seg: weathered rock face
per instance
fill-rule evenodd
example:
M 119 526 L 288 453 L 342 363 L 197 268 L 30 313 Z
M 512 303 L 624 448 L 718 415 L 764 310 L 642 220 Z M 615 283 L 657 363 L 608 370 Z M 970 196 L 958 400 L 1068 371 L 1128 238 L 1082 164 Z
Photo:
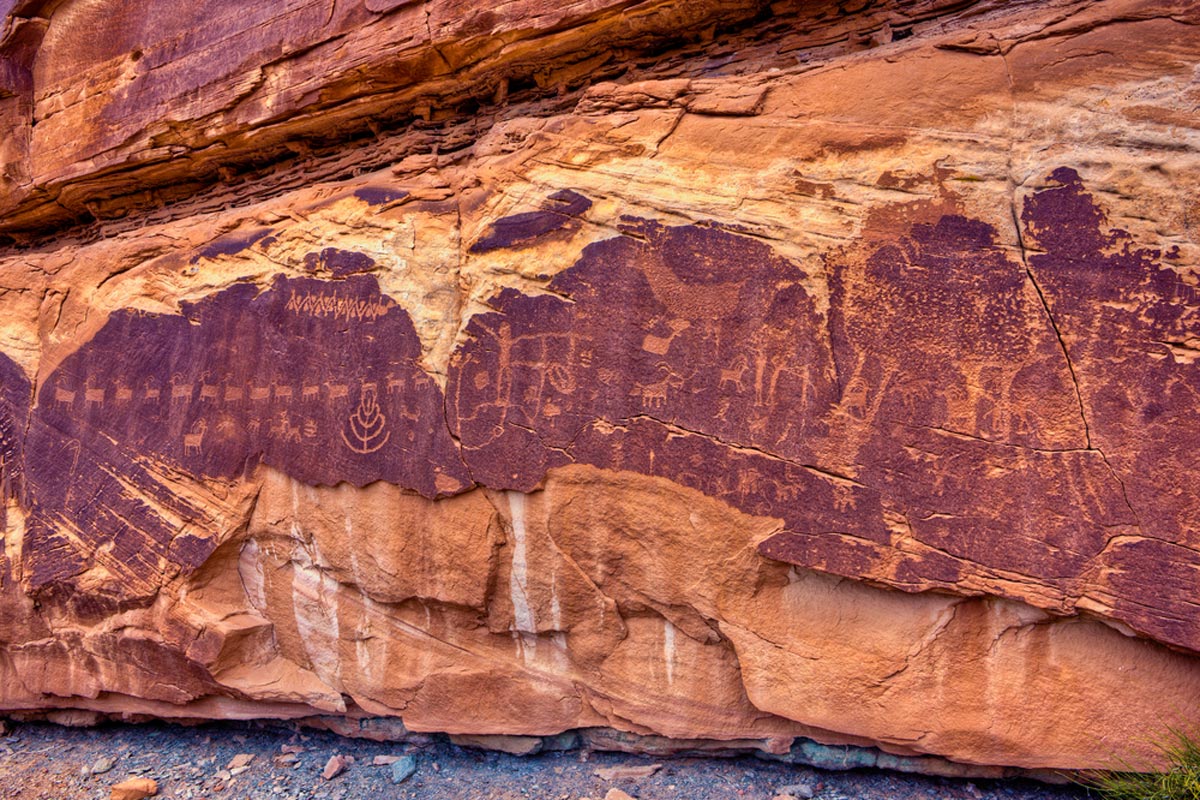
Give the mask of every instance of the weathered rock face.
M 1192 2 L 606 3 L 304 2 L 179 4 L 9 1 L 0 58 L 0 115 L 7 127 L 0 190 L 0 710 L 177 718 L 294 718 L 378 737 L 412 731 L 544 737 L 582 728 L 591 747 L 740 747 L 806 759 L 803 741 L 874 746 L 873 763 L 919 769 L 1086 768 L 1139 757 L 1164 725 L 1200 723 L 1200 491 L 1200 270 L 1198 10 Z

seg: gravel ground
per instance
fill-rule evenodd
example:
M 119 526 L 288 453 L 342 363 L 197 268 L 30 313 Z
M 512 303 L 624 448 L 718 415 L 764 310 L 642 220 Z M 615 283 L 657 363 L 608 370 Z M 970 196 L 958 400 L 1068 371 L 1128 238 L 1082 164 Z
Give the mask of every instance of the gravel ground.
M 0 741 L 0 798 L 73 798 L 108 800 L 112 786 L 131 777 L 154 778 L 162 798 L 378 800 L 393 798 L 470 798 L 572 800 L 623 797 L 615 789 L 641 800 L 684 798 L 691 800 L 739 799 L 768 800 L 782 793 L 804 798 L 808 789 L 817 800 L 1069 800 L 1089 797 L 1083 790 L 1024 781 L 970 781 L 920 777 L 872 770 L 831 772 L 764 761 L 752 757 L 651 759 L 619 754 L 572 751 L 521 757 L 462 748 L 443 742 L 420 746 L 371 742 L 312 731 L 299 733 L 244 724 L 208 725 L 194 728 L 160 725 L 114 725 L 85 729 L 31 723 L 19 725 Z M 371 765 L 376 756 L 414 757 L 417 772 L 395 785 L 391 765 Z M 661 765 L 652 775 L 640 777 L 601 776 L 596 770 L 614 767 L 645 767 Z M 356 759 L 338 776 L 326 780 L 321 773 L 332 756 L 341 754 Z M 255 756 L 247 767 L 231 770 L 228 766 L 240 753 Z

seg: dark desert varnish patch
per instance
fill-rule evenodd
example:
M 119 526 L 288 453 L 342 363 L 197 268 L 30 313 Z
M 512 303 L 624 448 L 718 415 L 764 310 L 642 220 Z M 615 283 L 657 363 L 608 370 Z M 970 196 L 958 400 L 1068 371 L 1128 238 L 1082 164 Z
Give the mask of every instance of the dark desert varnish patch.
M 536 296 L 505 289 L 466 327 L 466 339 L 451 358 L 446 397 L 417 364 L 421 349 L 408 315 L 363 274 L 336 281 L 278 278 L 267 292 L 241 285 L 189 306 L 178 317 L 121 312 L 43 384 L 24 443 L 26 479 L 34 498 L 25 549 L 34 585 L 66 580 L 88 566 L 95 548 L 132 575 L 154 576 L 159 557 L 191 570 L 212 552 L 204 515 L 159 479 L 162 470 L 228 480 L 263 460 L 308 483 L 389 481 L 433 498 L 480 486 L 534 491 L 553 467 L 577 463 L 664 477 L 782 525 L 759 549 L 769 558 L 902 589 L 997 594 L 1069 614 L 1082 596 L 1143 633 L 1177 646 L 1200 648 L 1200 633 L 1186 606 L 1198 557 L 1188 537 L 1200 503 L 1189 488 L 1200 386 L 1193 358 L 1198 306 L 1195 288 L 1120 231 L 1104 232 L 1105 217 L 1070 171 L 1061 171 L 1024 208 L 1025 237 L 1041 247 L 1025 267 L 983 222 L 945 213 L 900 225 L 818 264 L 794 264 L 753 238 L 711 225 L 671 227 L 633 218 L 623 220 L 625 235 L 593 244 Z M 168 518 L 199 520 L 195 534 L 180 531 Z
M 471 482 L 444 425 L 442 391 L 417 363 L 421 346 L 406 312 L 379 292 L 374 278 L 359 275 L 340 282 L 278 278 L 267 292 L 244 284 L 184 307 L 182 316 L 125 311 L 114 314 L 93 340 L 66 359 L 44 384 L 31 420 L 26 464 L 37 495 L 26 548 L 33 587 L 68 578 L 90 565 L 95 549 L 105 544 L 105 559 L 137 576 L 155 575 L 160 556 L 189 570 L 206 560 L 214 545 L 208 513 L 168 487 L 165 478 L 172 471 L 209 479 L 233 479 L 264 461 L 309 484 L 392 482 L 432 498 L 464 490 Z
M 22 499 L 23 490 L 24 450 L 23 445 L 25 424 L 31 391 L 30 383 L 19 366 L 6 356 L 0 353 L 0 530 L 7 530 L 7 504 L 11 501 Z M 0 582 L 7 580 L 8 570 L 0 570 Z
M 270 228 L 260 228 L 252 231 L 225 235 L 211 242 L 202 248 L 191 258 L 190 263 L 196 263 L 203 258 L 211 259 L 238 254 L 259 243 L 266 243 L 274 230 Z
M 552 233 L 572 229 L 579 225 L 577 218 L 593 206 L 591 200 L 572 190 L 564 189 L 550 195 L 544 210 L 525 212 L 502 218 L 492 223 L 487 234 L 472 245 L 469 252 L 478 254 L 500 249 L 527 246 Z
M 1096 593 L 1116 607 L 1114 615 L 1164 641 L 1200 649 L 1200 619 L 1195 612 L 1196 577 L 1200 564 L 1194 536 L 1200 516 L 1200 494 L 1196 487 L 1197 453 L 1200 449 L 1200 275 L 1165 267 L 1161 250 L 1139 247 L 1127 231 L 1109 227 L 1107 218 L 1073 169 L 1061 168 L 1049 175 L 1050 186 L 1031 197 L 1022 214 L 1027 237 L 1044 251 L 1030 256 L 1030 269 L 1042 287 L 1073 363 L 1093 447 L 1103 452 L 1138 523 L 1135 535 L 1112 538 L 1104 560 L 1106 571 Z
M 409 196 L 409 192 L 394 187 L 378 186 L 367 186 L 357 189 L 354 193 L 355 197 L 371 206 L 377 206 L 401 200 Z
M 330 276 L 337 278 L 342 278 L 350 275 L 369 272 L 377 266 L 374 259 L 363 253 L 335 248 L 324 248 L 318 252 L 310 252 L 304 256 L 303 262 L 306 269 L 323 277 Z

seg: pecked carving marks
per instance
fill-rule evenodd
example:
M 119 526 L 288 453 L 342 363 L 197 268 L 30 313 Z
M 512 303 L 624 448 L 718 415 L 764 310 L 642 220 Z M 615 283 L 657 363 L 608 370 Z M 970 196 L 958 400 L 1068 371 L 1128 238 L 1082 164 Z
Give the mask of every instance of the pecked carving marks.
M 0 353 L 0 532 L 7 529 L 6 508 L 9 502 L 21 499 L 23 491 L 24 473 L 23 443 L 31 388 L 29 381 L 18 365 L 6 356 Z M 0 570 L 0 581 L 6 580 L 6 570 Z
M 1008 596 L 1065 614 L 1083 602 L 1166 642 L 1195 647 L 1200 642 L 1145 585 L 1105 577 L 1123 550 L 1111 542 L 1144 537 L 1119 480 L 1101 450 L 1090 447 L 1069 365 L 1037 292 L 985 223 L 941 213 L 883 237 L 885 244 L 829 257 L 831 296 L 828 322 L 805 291 L 812 277 L 753 240 L 708 226 L 669 227 L 626 219 L 627 236 L 594 244 L 549 286 L 552 293 L 530 297 L 508 289 L 468 325 L 469 339 L 454 356 L 448 384 L 449 421 L 477 480 L 491 487 L 530 491 L 554 467 L 578 462 L 666 477 L 753 513 L 780 518 L 784 528 L 759 548 L 771 558 L 916 592 L 930 589 Z M 1173 517 L 1174 536 L 1182 535 L 1183 518 Z
M 1195 491 L 1196 452 L 1200 447 L 1200 367 L 1195 346 L 1200 339 L 1200 274 L 1171 264 L 1178 254 L 1138 246 L 1126 231 L 1109 227 L 1105 212 L 1093 201 L 1075 170 L 1060 168 L 1048 177 L 1050 186 L 1032 197 L 1021 214 L 1026 236 L 1044 251 L 1030 257 L 1030 268 L 1043 288 L 1074 365 L 1093 442 L 1103 454 L 1115 480 L 1119 480 L 1131 514 L 1136 513 L 1140 535 L 1113 539 L 1092 593 L 1098 603 L 1116 606 L 1116 614 L 1142 630 L 1165 631 L 1159 638 L 1200 648 L 1200 624 L 1195 605 L 1195 577 L 1200 566 L 1194 535 L 1200 515 L 1200 494 Z
M 759 545 L 767 557 L 903 590 L 1003 595 L 1063 614 L 1086 607 L 1170 644 L 1200 650 L 1200 637 L 1188 605 L 1197 549 L 1188 536 L 1200 512 L 1186 482 L 1200 386 L 1188 343 L 1199 339 L 1194 286 L 1119 232 L 1102 233 L 1103 216 L 1072 173 L 1059 173 L 1025 208 L 1026 234 L 1043 248 L 1029 263 L 1047 300 L 999 245 L 990 226 L 930 206 L 857 248 L 829 255 L 818 270 L 783 259 L 762 242 L 710 225 L 670 226 L 629 218 L 621 236 L 592 244 L 538 296 L 505 289 L 470 323 L 449 368 L 446 395 L 419 367 L 420 348 L 410 318 L 365 274 L 334 281 L 278 278 L 268 291 L 238 286 L 167 316 L 122 312 L 45 381 L 24 440 L 0 433 L 25 448 L 25 483 L 34 499 L 25 542 L 33 585 L 67 581 L 100 559 L 113 574 L 137 573 L 147 593 L 163 562 L 189 570 L 208 556 L 220 519 L 175 486 L 167 472 L 230 482 L 261 459 L 308 483 L 388 481 L 432 498 L 479 485 L 531 492 L 553 467 L 577 463 L 668 478 L 757 515 L 780 519 L 780 531 Z M 1079 396 L 1092 427 L 1092 441 L 1079 414 Z M 1145 520 L 1134 509 L 1143 502 L 1157 512 Z M 828 311 L 815 301 L 828 284 Z
M 126 312 L 115 313 L 92 341 L 66 359 L 42 386 L 31 426 L 27 462 L 36 490 L 37 519 L 27 540 L 34 586 L 64 579 L 88 567 L 94 550 L 114 541 L 120 550 L 112 562 L 142 577 L 153 574 L 159 556 L 188 570 L 205 560 L 213 546 L 215 522 L 205 510 L 168 487 L 164 471 L 212 479 L 233 479 L 262 460 L 310 484 L 392 482 L 432 498 L 459 492 L 471 483 L 445 425 L 441 390 L 418 365 L 419 343 L 407 313 L 381 294 L 373 277 L 355 276 L 341 282 L 278 278 L 267 292 L 241 285 L 185 307 L 179 316 Z M 195 535 L 180 537 L 180 523 L 196 520 Z

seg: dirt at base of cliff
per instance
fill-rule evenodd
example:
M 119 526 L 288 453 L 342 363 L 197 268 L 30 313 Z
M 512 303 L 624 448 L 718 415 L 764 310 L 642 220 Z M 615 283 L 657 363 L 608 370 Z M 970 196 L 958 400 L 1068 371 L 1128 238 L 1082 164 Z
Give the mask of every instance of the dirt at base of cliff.
M 751 800 L 809 796 L 822 800 L 1066 800 L 1089 796 L 1086 791 L 1073 786 L 1053 786 L 1024 780 L 972 781 L 915 776 L 876 770 L 829 771 L 769 762 L 751 757 L 650 759 L 640 756 L 577 750 L 522 756 L 460 747 L 443 740 L 419 746 L 344 738 L 325 732 L 287 730 L 246 723 L 183 727 L 154 724 L 69 728 L 43 723 L 18 724 L 0 743 L 0 798 L 29 800 L 66 797 L 108 800 L 113 786 L 136 777 L 153 779 L 160 798 L 278 798 L 332 800 L 359 798 L 544 798 L 564 800 L 629 796 L 641 800 L 744 798 Z M 403 771 L 393 768 L 395 757 L 411 756 L 415 771 L 395 783 Z M 343 770 L 329 779 L 323 776 L 337 755 Z

